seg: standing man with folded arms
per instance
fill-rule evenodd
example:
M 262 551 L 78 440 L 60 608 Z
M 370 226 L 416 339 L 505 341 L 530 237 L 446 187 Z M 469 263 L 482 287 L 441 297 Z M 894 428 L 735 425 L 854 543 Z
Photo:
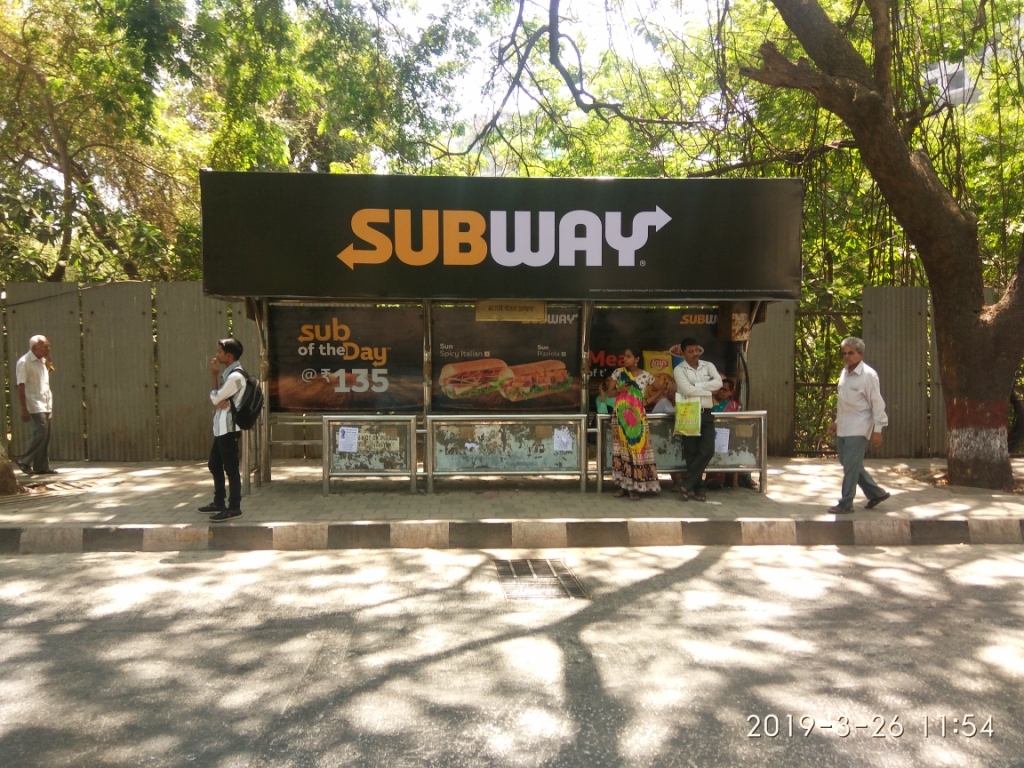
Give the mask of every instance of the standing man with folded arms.
M 836 420 L 830 425 L 830 433 L 837 436 L 837 453 L 843 468 L 842 496 L 838 504 L 828 510 L 832 514 L 847 514 L 853 512 L 853 502 L 858 484 L 867 497 L 866 509 L 872 509 L 890 497 L 890 493 L 878 486 L 864 468 L 863 463 L 869 442 L 874 448 L 882 444 L 882 430 L 888 423 L 884 402 L 880 393 L 879 378 L 875 370 L 863 362 L 865 345 L 862 339 L 849 337 L 841 341 L 841 352 L 845 365 L 839 377 Z
M 217 351 L 210 364 L 212 390 L 209 396 L 214 407 L 213 428 L 214 438 L 208 465 L 214 481 L 214 497 L 212 503 L 198 508 L 201 513 L 213 513 L 209 519 L 213 522 L 221 522 L 240 516 L 241 483 L 239 461 L 239 440 L 241 433 L 234 420 L 230 405 L 233 398 L 236 408 L 240 405 L 247 385 L 238 361 L 243 352 L 243 345 L 233 337 L 219 340 Z M 227 490 L 225 486 L 225 475 L 227 479 Z
M 32 435 L 28 446 L 16 461 L 19 467 L 26 475 L 41 475 L 54 474 L 55 470 L 50 469 L 48 461 L 48 447 L 50 436 L 52 408 L 52 395 L 49 382 L 49 375 L 53 368 L 49 342 L 45 336 L 35 335 L 30 338 L 30 350 L 16 362 L 16 377 L 22 422 L 32 422 Z
M 722 387 L 722 379 L 714 364 L 699 359 L 704 350 L 694 338 L 686 338 L 679 344 L 684 360 L 672 369 L 676 387 L 676 402 L 692 400 L 699 401 L 701 409 L 700 436 L 680 436 L 682 444 L 682 456 L 686 465 L 686 477 L 680 484 L 681 499 L 686 502 L 691 496 L 698 501 L 706 501 L 706 488 L 703 477 L 704 471 L 714 456 L 715 436 L 712 408 L 714 404 L 713 393 Z

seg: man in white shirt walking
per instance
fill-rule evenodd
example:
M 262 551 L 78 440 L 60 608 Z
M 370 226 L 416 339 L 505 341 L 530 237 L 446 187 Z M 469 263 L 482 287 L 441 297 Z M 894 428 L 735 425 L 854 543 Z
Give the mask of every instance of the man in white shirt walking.
M 240 516 L 241 484 L 239 462 L 239 440 L 241 433 L 234 420 L 231 410 L 232 400 L 237 408 L 241 404 L 246 386 L 246 380 L 240 369 L 239 359 L 243 352 L 243 345 L 233 337 L 218 341 L 218 349 L 210 364 L 212 387 L 209 397 L 216 408 L 213 419 L 213 430 L 214 438 L 208 465 L 214 481 L 214 498 L 212 503 L 198 508 L 201 513 L 213 513 L 209 519 L 214 522 L 221 522 Z M 227 479 L 227 490 L 225 486 L 225 475 Z
M 49 382 L 49 375 L 53 368 L 49 342 L 45 336 L 35 335 L 30 338 L 30 350 L 16 362 L 16 378 L 22 421 L 32 423 L 32 435 L 28 446 L 17 460 L 18 467 L 27 475 L 55 474 L 55 470 L 50 469 L 48 461 L 48 447 L 50 436 L 52 408 L 52 395 Z
M 890 493 L 878 486 L 864 468 L 863 464 L 869 441 L 874 448 L 882 444 L 882 430 L 888 423 L 884 402 L 880 393 L 879 379 L 875 370 L 863 362 L 865 344 L 860 338 L 850 337 L 841 341 L 841 351 L 845 365 L 838 382 L 837 416 L 830 426 L 830 433 L 837 435 L 837 451 L 844 473 L 841 498 L 838 504 L 828 510 L 832 514 L 847 514 L 853 512 L 853 502 L 858 484 L 868 499 L 865 509 L 872 509 L 890 497 Z
M 686 467 L 686 477 L 680 484 L 681 499 L 686 502 L 691 496 L 698 501 L 706 501 L 706 487 L 704 481 L 704 471 L 714 456 L 715 435 L 712 408 L 714 404 L 712 393 L 721 388 L 723 383 L 719 373 L 713 364 L 699 359 L 704 350 L 694 338 L 685 338 L 680 345 L 684 360 L 672 369 L 676 387 L 676 403 L 694 399 L 701 404 L 700 436 L 681 436 L 682 454 Z

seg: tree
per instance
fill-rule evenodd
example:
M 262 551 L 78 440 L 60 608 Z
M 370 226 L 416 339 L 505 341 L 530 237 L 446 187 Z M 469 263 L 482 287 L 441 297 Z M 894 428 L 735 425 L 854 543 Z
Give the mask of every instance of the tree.
M 60 0 L 13 0 L 0 6 L 0 278 L 30 280 L 195 279 L 200 273 L 198 169 L 372 172 L 385 167 L 409 173 L 433 162 L 429 149 L 436 136 L 445 132 L 456 107 L 450 97 L 451 83 L 464 66 L 467 47 L 474 43 L 477 16 L 463 9 L 477 0 L 456 0 L 411 23 L 402 23 L 403 3 L 372 0 L 97 0 L 85 4 Z
M 152 242 L 152 227 L 166 228 L 165 240 L 173 238 L 181 198 L 191 192 L 166 166 L 166 145 L 157 136 L 161 98 L 158 87 L 161 71 L 173 66 L 185 4 L 171 1 L 144 4 L 107 0 L 87 5 L 48 0 L 6 3 L 0 10 L 0 130 L 0 191 L 6 208 L 2 220 L 5 251 L 21 253 L 8 272 L 23 278 L 62 280 L 70 269 L 81 278 L 168 276 L 161 263 L 146 259 L 147 251 L 133 246 Z
M 1018 366 L 1024 354 L 1024 299 L 1021 286 L 1024 249 L 999 302 L 986 308 L 977 215 L 955 199 L 939 179 L 927 153 L 908 144 L 908 134 L 923 114 L 924 104 L 909 115 L 898 113 L 893 95 L 892 48 L 893 6 L 884 0 L 865 0 L 871 16 L 873 62 L 870 66 L 851 41 L 814 0 L 772 0 L 813 63 L 801 58 L 794 62 L 769 41 L 759 48 L 764 64 L 759 68 L 745 67 L 742 74 L 769 86 L 801 90 L 812 95 L 820 105 L 840 118 L 850 130 L 863 161 L 884 195 L 885 201 L 919 254 L 928 276 L 945 395 L 949 446 L 949 476 L 952 483 L 1013 489 L 1006 435 L 1009 398 Z
M 981 1 L 953 46 L 934 31 L 942 25 L 913 4 L 897 6 L 885 0 L 863 0 L 838 24 L 816 0 L 771 0 L 789 33 L 767 21 L 762 3 L 720 6 L 709 18 L 704 45 L 693 50 L 705 59 L 703 68 L 690 67 L 691 82 L 671 70 L 681 64 L 650 24 L 637 22 L 664 61 L 659 78 L 643 67 L 616 68 L 611 50 L 587 69 L 586 39 L 565 32 L 571 19 L 561 16 L 560 0 L 549 0 L 547 20 L 530 22 L 522 2 L 512 30 L 499 47 L 499 63 L 508 67 L 510 89 L 520 88 L 536 94 L 552 87 L 545 79 L 555 72 L 576 109 L 605 124 L 620 121 L 654 147 L 673 142 L 691 161 L 682 172 L 706 174 L 736 173 L 855 151 L 877 192 L 893 228 L 906 242 L 905 251 L 921 262 L 931 292 L 947 416 L 950 482 L 1009 490 L 1013 486 L 1006 437 L 1008 401 L 1024 350 L 1024 301 L 1021 283 L 1024 251 L 1010 231 L 1013 211 L 989 208 L 985 243 L 980 240 L 978 210 L 985 210 L 964 177 L 963 131 L 936 136 L 957 119 L 953 108 L 921 83 L 925 64 L 946 58 L 965 62 L 970 54 L 1009 46 L 1012 70 L 992 87 L 1006 89 L 1002 104 L 1020 118 L 1020 26 L 1010 9 Z M 791 122 L 793 114 L 811 114 L 810 137 L 791 147 L 774 146 L 767 136 L 773 119 Z M 1004 294 L 994 306 L 984 305 L 983 284 L 995 248 L 1006 275 Z M 557 99 L 536 97 L 541 110 L 555 121 Z M 752 51 L 736 45 L 757 47 L 761 64 L 734 65 Z M 964 16 L 962 7 L 937 9 L 946 21 Z M 744 37 L 739 26 L 757 19 L 758 28 Z M 988 59 L 989 73 L 1002 60 L 994 52 Z M 715 158 L 712 170 L 696 168 L 708 157 Z M 992 145 L 1005 152 L 1004 134 Z M 539 62 L 538 50 L 545 52 L 547 69 Z M 742 78 L 766 88 L 746 88 Z M 1007 165 L 1000 162 L 998 174 L 1007 175 Z M 631 91 L 641 97 L 627 103 Z M 750 40 L 763 34 L 760 45 Z

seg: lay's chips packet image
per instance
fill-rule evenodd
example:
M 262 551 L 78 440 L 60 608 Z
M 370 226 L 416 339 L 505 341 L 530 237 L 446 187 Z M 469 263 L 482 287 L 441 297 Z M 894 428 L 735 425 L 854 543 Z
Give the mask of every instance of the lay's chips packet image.
M 643 351 L 643 368 L 649 373 L 656 376 L 660 373 L 666 373 L 671 374 L 673 366 L 671 354 L 667 351 Z

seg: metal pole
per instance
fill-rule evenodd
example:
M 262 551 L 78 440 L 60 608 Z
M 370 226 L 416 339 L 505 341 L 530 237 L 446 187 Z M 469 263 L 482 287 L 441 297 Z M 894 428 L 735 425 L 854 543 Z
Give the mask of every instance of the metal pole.
M 259 306 L 260 310 L 257 314 L 257 326 L 259 331 L 260 349 L 260 384 L 264 392 L 264 410 L 258 427 L 257 444 L 257 462 L 258 466 L 257 481 L 258 486 L 271 481 L 270 421 L 269 388 L 268 384 L 269 370 L 269 302 L 268 298 L 261 298 Z
M 326 497 L 329 496 L 330 461 L 331 443 L 329 437 L 330 429 L 329 425 L 330 421 L 330 416 L 322 416 L 322 496 Z

